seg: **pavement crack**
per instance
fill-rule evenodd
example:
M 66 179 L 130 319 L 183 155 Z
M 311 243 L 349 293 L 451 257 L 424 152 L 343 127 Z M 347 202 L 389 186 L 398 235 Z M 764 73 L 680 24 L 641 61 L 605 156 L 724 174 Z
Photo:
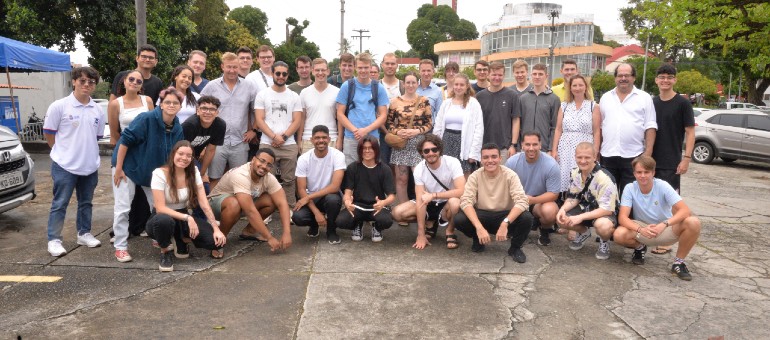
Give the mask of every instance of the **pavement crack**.
M 314 246 L 313 253 L 310 264 L 306 282 L 305 293 L 301 300 L 299 304 L 299 310 L 297 314 L 297 319 L 295 325 L 293 334 L 292 339 L 296 340 L 298 337 L 299 328 L 305 309 L 305 304 L 307 300 L 309 294 L 310 286 L 310 280 L 313 274 L 315 273 L 314 268 L 315 263 L 317 259 L 319 247 L 319 241 L 317 241 Z

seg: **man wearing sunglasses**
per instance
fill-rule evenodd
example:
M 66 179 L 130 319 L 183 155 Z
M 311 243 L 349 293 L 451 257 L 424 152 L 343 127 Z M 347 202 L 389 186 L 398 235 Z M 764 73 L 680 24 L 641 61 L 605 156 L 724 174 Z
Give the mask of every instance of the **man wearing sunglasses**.
M 289 205 L 293 206 L 296 201 L 295 195 L 296 191 L 295 174 L 298 152 L 298 146 L 295 139 L 295 134 L 299 129 L 302 118 L 302 108 L 299 96 L 294 92 L 287 89 L 286 85 L 289 69 L 288 64 L 282 61 L 273 63 L 272 72 L 274 82 L 272 86 L 258 93 L 255 102 L 256 127 L 262 131 L 262 135 L 260 139 L 260 149 L 270 149 L 276 154 L 275 161 L 279 168 L 281 181 L 286 193 Z
M 142 94 L 146 95 L 152 98 L 152 103 L 157 103 L 160 92 L 163 88 L 163 84 L 159 77 L 152 74 L 153 69 L 156 67 L 158 61 L 157 50 L 154 46 L 147 44 L 139 47 L 136 58 L 137 67 L 136 70 L 141 73 L 143 78 L 142 89 Z M 111 101 L 117 98 L 118 89 L 120 80 L 130 71 L 120 71 L 113 79 L 109 100 Z
M 459 246 L 454 231 L 453 217 L 458 213 L 460 205 L 460 199 L 465 187 L 465 177 L 459 160 L 450 156 L 442 155 L 443 145 L 441 138 L 428 132 L 422 141 L 416 146 L 424 159 L 414 168 L 414 178 L 416 199 L 402 203 L 395 207 L 393 211 L 394 219 L 399 222 L 417 222 L 418 234 L 414 248 L 423 249 L 430 244 L 428 238 L 434 238 L 439 225 L 446 226 L 446 240 L 448 249 L 455 249 Z M 434 221 L 433 226 L 426 229 L 427 221 Z

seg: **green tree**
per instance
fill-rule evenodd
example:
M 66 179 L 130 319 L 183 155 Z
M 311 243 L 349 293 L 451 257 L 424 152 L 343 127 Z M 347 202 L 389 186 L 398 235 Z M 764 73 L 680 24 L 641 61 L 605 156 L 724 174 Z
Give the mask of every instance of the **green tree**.
M 636 68 L 636 74 L 635 85 L 636 87 L 653 95 L 657 95 L 659 91 L 654 81 L 657 68 L 662 64 L 661 60 L 655 57 L 647 57 L 647 64 L 646 79 L 643 79 L 644 67 L 644 57 L 639 57 L 630 58 L 625 62 L 632 65 Z M 642 81 L 645 80 L 645 85 L 642 89 Z
M 621 44 L 616 41 L 612 40 L 604 40 L 604 36 L 602 31 L 601 30 L 600 26 L 596 25 L 594 25 L 594 36 L 593 43 L 608 46 L 614 48 L 616 48 L 622 46 Z
M 228 15 L 228 19 L 236 21 L 246 27 L 253 37 L 254 37 L 263 44 L 272 45 L 267 37 L 267 33 L 270 29 L 268 26 L 268 17 L 261 9 L 247 5 L 245 6 L 233 9 Z
M 615 87 L 614 77 L 613 74 L 600 70 L 599 69 L 591 78 L 591 86 L 595 92 L 595 100 L 598 101 L 601 96 L 605 93 L 611 90 Z
M 399 67 L 396 73 L 396 77 L 403 80 L 405 75 L 410 72 L 413 72 L 419 75 L 419 71 L 417 67 L 413 65 L 409 65 L 411 66 L 399 66 Z
M 290 17 L 285 20 L 289 26 L 293 26 L 289 34 L 288 39 L 281 44 L 275 47 L 276 60 L 281 60 L 289 64 L 290 73 L 288 81 L 293 82 L 299 79 L 294 66 L 295 59 L 300 56 L 305 55 L 312 59 L 320 57 L 319 47 L 314 43 L 307 40 L 302 34 L 309 25 L 310 21 L 304 20 L 301 25 L 296 18 Z
M 399 58 L 419 58 L 419 54 L 415 50 L 410 48 L 408 51 L 397 50 L 393 53 Z
M 753 103 L 760 104 L 762 94 L 770 85 L 770 45 L 767 40 L 770 35 L 770 2 L 759 0 L 733 1 L 711 0 L 683 0 L 658 2 L 650 0 L 631 0 L 639 5 L 634 10 L 634 14 L 641 18 L 655 23 L 649 31 L 654 35 L 659 35 L 665 39 L 664 44 L 667 49 L 677 46 L 689 46 L 696 55 L 719 56 L 739 67 L 745 79 L 744 83 L 748 84 L 748 100 Z
M 708 95 L 712 95 L 716 94 L 716 83 L 699 72 L 694 70 L 690 71 L 677 72 L 677 82 L 674 88 L 679 93 L 687 94 L 702 93 Z
M 475 80 L 476 78 L 474 72 L 474 66 L 468 66 L 461 70 L 461 73 L 465 74 L 470 80 Z
M 407 39 L 412 48 L 416 51 L 420 58 L 428 58 L 437 61 L 437 56 L 433 51 L 433 47 L 436 43 L 448 41 L 467 40 L 472 40 L 478 38 L 478 32 L 474 24 L 468 20 L 462 19 L 448 6 L 444 5 L 436 6 L 429 4 L 425 4 L 418 9 L 417 18 L 411 21 L 407 28 Z

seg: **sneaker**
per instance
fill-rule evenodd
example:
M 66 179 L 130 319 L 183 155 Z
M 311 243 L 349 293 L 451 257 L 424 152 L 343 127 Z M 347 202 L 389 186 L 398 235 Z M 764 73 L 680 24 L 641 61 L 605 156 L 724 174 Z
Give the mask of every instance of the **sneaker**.
M 148 237 L 148 235 L 146 231 L 142 231 L 139 235 L 139 236 L 144 237 Z
M 474 238 L 473 241 L 471 248 L 471 251 L 477 253 L 484 252 L 485 250 L 485 245 L 481 244 L 478 239 Z
M 538 244 L 542 246 L 547 246 L 551 244 L 550 235 L 549 237 L 550 232 L 549 230 L 543 229 L 539 229 L 540 231 L 540 236 L 538 239 Z
M 116 250 L 115 252 L 115 256 L 118 262 L 122 262 L 123 263 L 132 261 L 132 257 L 131 256 L 128 252 L 127 250 Z
M 310 226 L 307 232 L 307 236 L 313 238 L 317 237 L 320 235 L 319 228 L 318 226 Z
M 686 281 L 691 281 L 692 277 L 685 263 L 683 262 L 681 263 L 672 265 L 671 272 L 679 278 Z
M 520 247 L 510 247 L 508 251 L 508 255 L 510 255 L 513 259 L 515 261 L 519 263 L 525 263 L 526 261 L 526 256 L 523 252 Z
M 632 259 L 632 263 L 636 265 L 641 265 L 645 264 L 645 255 L 647 250 L 647 246 L 646 245 L 640 250 L 634 249 L 634 251 Z
M 383 239 L 382 233 L 375 228 L 372 224 L 371 233 L 372 242 L 381 242 Z
M 584 233 L 577 233 L 577 234 L 574 240 L 570 242 L 569 247 L 570 249 L 575 250 L 579 250 L 583 248 L 584 247 L 584 243 L 587 239 L 591 237 L 591 233 L 589 229 Z
M 363 239 L 363 225 L 364 224 L 360 223 L 353 229 L 351 239 L 354 241 L 362 241 Z
M 51 255 L 55 257 L 59 257 L 67 253 L 66 249 L 62 246 L 62 241 L 58 239 L 53 239 L 55 240 L 48 241 L 48 245 L 47 247 L 48 251 Z
M 610 251 L 609 253 L 610 248 L 609 241 L 605 241 L 607 242 L 600 242 L 598 249 L 595 254 L 595 257 L 600 260 L 607 260 L 610 256 Z
M 115 240 L 115 236 L 113 234 L 110 238 L 110 240 L 109 240 L 111 244 L 114 244 Z
M 172 237 L 171 242 L 172 243 L 167 249 L 169 252 L 173 247 L 173 252 L 175 257 L 178 258 L 188 258 L 189 256 L 189 245 L 186 243 L 182 241 L 183 242 L 177 242 L 175 238 Z
M 335 230 L 334 232 L 327 232 L 327 239 L 329 243 L 330 244 L 334 245 L 335 244 L 340 244 L 341 242 L 340 238 L 337 234 Z
M 169 272 L 173 271 L 173 256 L 172 254 L 169 250 L 168 252 L 162 253 L 160 255 L 159 270 L 162 272 Z
M 84 245 L 90 248 L 92 248 L 97 247 L 101 245 L 101 242 L 94 237 L 91 233 L 86 233 L 77 237 L 77 244 L 82 245 Z
M 272 220 L 272 216 L 273 215 L 269 216 L 263 220 L 263 222 L 265 225 L 269 224 Z

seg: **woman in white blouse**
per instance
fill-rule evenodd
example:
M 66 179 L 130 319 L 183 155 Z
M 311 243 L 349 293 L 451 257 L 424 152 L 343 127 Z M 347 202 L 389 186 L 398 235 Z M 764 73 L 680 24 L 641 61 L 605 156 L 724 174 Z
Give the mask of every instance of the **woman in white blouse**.
M 453 82 L 450 93 L 450 98 L 444 100 L 437 115 L 434 127 L 434 133 L 444 141 L 444 154 L 459 159 L 466 178 L 479 166 L 480 154 L 484 131 L 482 111 L 479 103 L 474 96 L 475 94 L 466 75 L 460 73 L 455 76 Z
M 218 259 L 222 257 L 221 248 L 225 245 L 226 237 L 221 231 L 207 200 L 200 174 L 193 162 L 193 151 L 190 142 L 183 140 L 175 144 L 170 155 L 167 164 L 153 171 L 151 185 L 154 202 L 155 211 L 148 221 L 146 227 L 147 234 L 159 243 L 161 250 L 161 254 L 159 267 L 160 271 L 173 271 L 173 257 L 182 258 L 189 257 L 188 243 L 192 243 L 198 248 L 211 250 L 211 257 Z M 208 220 L 199 219 L 190 215 L 190 210 L 199 205 Z M 174 245 L 173 252 L 169 247 L 170 243 Z

